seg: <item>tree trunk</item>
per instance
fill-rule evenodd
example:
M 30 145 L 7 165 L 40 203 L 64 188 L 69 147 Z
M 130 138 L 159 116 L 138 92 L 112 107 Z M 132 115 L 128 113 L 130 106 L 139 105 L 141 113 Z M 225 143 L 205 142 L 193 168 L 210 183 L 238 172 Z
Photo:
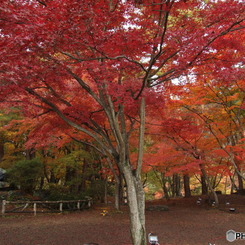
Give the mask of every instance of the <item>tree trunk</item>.
M 137 167 L 133 169 L 134 166 L 130 163 L 130 157 L 129 144 L 126 133 L 123 133 L 119 140 L 120 146 L 119 158 L 118 164 L 119 168 L 125 179 L 127 187 L 127 193 L 129 208 L 130 209 L 131 233 L 132 240 L 134 245 L 147 245 L 146 237 L 145 220 L 145 194 L 142 183 L 141 178 L 142 167 L 143 161 L 144 141 L 145 121 L 145 100 L 143 97 L 141 102 L 140 117 L 140 127 L 139 134 L 140 132 L 139 143 L 139 148 L 138 156 Z M 123 132 L 126 132 L 126 127 L 124 118 L 121 113 L 121 125 L 124 129 Z
M 234 188 L 237 192 L 238 189 L 235 183 L 234 176 L 235 178 L 235 172 L 233 176 L 230 175 L 231 186 L 231 190 L 230 194 L 233 194 L 234 192 Z
M 204 178 L 206 184 L 210 190 L 213 195 L 213 196 L 215 200 L 215 204 L 213 204 L 217 207 L 219 206 L 219 202 L 218 197 L 214 189 L 213 188 L 211 183 L 209 179 L 208 178 L 205 167 L 204 165 L 200 164 L 201 172 L 202 170 L 202 175 Z
M 115 208 L 118 210 L 120 210 L 120 187 L 121 189 L 120 178 L 117 176 L 115 176 Z
M 173 177 L 173 196 L 178 197 L 180 196 L 180 176 L 178 174 L 174 174 Z
M 206 183 L 206 179 L 205 176 L 201 175 L 201 181 L 202 191 L 202 195 L 207 195 L 208 193 L 208 188 Z
M 243 179 L 240 174 L 237 173 L 238 183 L 238 192 L 243 190 L 244 186 L 243 185 Z M 241 174 L 241 170 L 239 165 L 241 164 L 237 164 L 238 166 L 238 170 Z
M 213 195 L 215 203 L 214 204 L 215 207 L 218 207 L 219 205 L 219 201 L 218 196 L 215 191 L 212 187 L 212 186 L 209 180 L 207 178 L 208 185 L 210 190 Z
M 50 170 L 50 177 L 48 181 L 49 183 L 53 183 L 57 184 L 59 182 L 59 178 L 56 178 L 56 177 L 53 170 Z
M 239 191 L 243 190 L 243 180 L 241 176 L 239 175 L 237 175 L 238 179 L 238 191 L 241 190 Z
M 36 157 L 36 153 L 35 149 L 31 148 L 32 149 L 28 149 L 25 151 L 26 155 L 26 160 L 31 160 L 35 158 Z
M 130 211 L 131 229 L 131 234 L 132 240 L 134 245 L 147 245 L 146 237 L 145 220 L 145 195 L 141 179 L 136 177 L 131 170 L 130 167 L 125 167 L 124 170 L 124 174 L 127 186 L 128 186 L 127 190 L 128 202 Z
M 186 198 L 191 197 L 190 182 L 190 178 L 188 174 L 184 174 L 183 178 L 184 182 L 184 188 L 185 196 Z
M 44 179 L 44 177 L 41 177 L 40 181 L 39 190 L 42 190 L 45 182 Z
M 164 195 L 167 201 L 168 200 L 170 199 L 169 194 L 168 187 L 167 189 L 166 183 L 166 181 L 167 183 L 166 178 L 164 173 L 161 173 L 162 182 L 161 180 L 162 184 L 162 186 L 164 193 Z

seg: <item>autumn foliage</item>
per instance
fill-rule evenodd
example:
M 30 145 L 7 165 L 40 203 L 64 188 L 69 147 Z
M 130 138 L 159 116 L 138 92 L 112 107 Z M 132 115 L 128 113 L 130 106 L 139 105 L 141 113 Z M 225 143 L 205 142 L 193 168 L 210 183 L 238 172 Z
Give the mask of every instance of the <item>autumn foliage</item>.
M 74 140 L 94 149 L 109 160 L 112 173 L 116 176 L 122 174 L 127 184 L 133 186 L 140 195 L 136 196 L 128 190 L 130 203 L 138 204 L 137 209 L 143 210 L 143 187 L 141 181 L 142 170 L 147 172 L 156 167 L 168 175 L 179 173 L 186 175 L 200 174 L 207 180 L 210 175 L 237 173 L 242 183 L 244 164 L 244 43 L 244 4 L 240 1 L 229 0 L 225 1 L 178 0 L 154 1 L 78 0 L 14 1 L 4 0 L 0 8 L 1 13 L 0 22 L 0 78 L 1 82 L 0 93 L 1 108 L 17 107 L 21 109 L 24 117 L 23 125 L 29 125 L 28 137 L 25 147 L 38 149 L 52 147 L 60 148 Z M 139 211 L 134 218 L 140 225 L 132 232 L 135 245 L 145 244 L 144 215 Z M 208 188 L 214 192 L 212 185 L 207 181 Z

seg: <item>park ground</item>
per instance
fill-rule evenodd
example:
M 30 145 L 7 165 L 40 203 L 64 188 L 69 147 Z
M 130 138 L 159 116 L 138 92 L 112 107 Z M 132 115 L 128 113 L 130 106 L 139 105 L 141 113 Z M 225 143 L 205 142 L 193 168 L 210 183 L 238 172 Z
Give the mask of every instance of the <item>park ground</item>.
M 93 242 L 102 245 L 130 245 L 130 233 L 129 229 L 130 225 L 127 206 L 123 206 L 121 212 L 114 211 L 112 204 L 108 206 L 95 205 L 90 209 L 77 212 L 58 214 L 39 214 L 35 217 L 30 214 L 21 215 L 9 214 L 4 217 L 0 217 L 0 245 L 82 245 L 85 243 Z M 224 245 L 228 244 L 233 245 L 245 245 L 245 240 L 235 241 L 231 243 L 226 240 L 226 231 L 232 230 L 239 232 L 245 232 L 245 196 L 231 195 L 233 196 L 223 196 L 220 198 L 221 202 L 221 206 L 219 210 L 212 207 L 204 202 L 200 205 L 196 204 L 197 197 L 176 199 L 168 202 L 162 200 L 147 202 L 147 207 L 151 206 L 167 204 L 169 207 L 169 211 L 146 211 L 146 220 L 147 232 L 153 232 L 157 234 L 159 238 L 160 245 L 201 245 L 207 244 Z M 236 208 L 235 212 L 228 211 L 230 207 Z M 230 202 L 229 208 L 224 202 Z

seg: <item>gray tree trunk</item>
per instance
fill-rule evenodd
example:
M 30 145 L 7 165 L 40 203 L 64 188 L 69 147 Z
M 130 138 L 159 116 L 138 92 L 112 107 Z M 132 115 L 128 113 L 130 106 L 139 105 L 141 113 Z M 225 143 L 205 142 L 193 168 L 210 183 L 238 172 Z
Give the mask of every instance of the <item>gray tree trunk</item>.
M 131 168 L 133 167 L 130 163 L 129 156 L 128 147 L 125 143 L 125 147 L 121 147 L 119 167 L 124 176 L 126 183 L 127 187 L 128 205 L 129 203 L 131 226 L 131 234 L 132 240 L 134 245 L 147 245 L 145 223 L 145 193 L 143 188 L 143 184 L 141 179 L 141 175 L 143 159 L 144 142 L 145 122 L 145 101 L 143 97 L 141 102 L 140 117 L 140 128 L 139 147 L 137 167 L 134 169 Z
M 214 189 L 213 188 L 211 183 L 207 175 L 206 170 L 204 165 L 200 164 L 200 169 L 201 167 L 202 174 L 206 183 L 206 184 L 213 195 L 213 196 L 215 200 L 215 204 L 213 204 L 217 207 L 219 206 L 219 202 L 218 197 Z
M 145 195 L 142 183 L 140 178 L 137 178 L 133 173 L 129 167 L 125 167 L 124 170 L 124 174 L 125 178 L 128 188 L 127 187 L 128 202 L 130 211 L 131 229 L 131 234 L 132 240 L 134 245 L 146 245 L 147 243 L 146 239 L 145 218 Z
M 120 184 L 121 186 L 120 182 L 120 178 L 117 176 L 115 176 L 115 208 L 118 210 L 120 210 Z

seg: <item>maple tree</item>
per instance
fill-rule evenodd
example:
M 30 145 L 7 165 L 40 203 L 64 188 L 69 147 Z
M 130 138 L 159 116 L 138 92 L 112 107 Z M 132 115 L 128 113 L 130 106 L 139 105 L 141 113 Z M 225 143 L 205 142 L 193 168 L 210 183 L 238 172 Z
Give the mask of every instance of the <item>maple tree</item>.
M 162 135 L 158 137 L 160 142 L 156 143 L 146 151 L 144 160 L 147 164 L 147 170 L 145 166 L 145 172 L 149 172 L 153 171 L 155 178 L 161 185 L 163 192 L 165 198 L 168 199 L 172 197 L 180 196 L 180 175 L 181 171 L 180 170 L 173 172 L 173 170 L 186 162 L 182 159 L 187 159 L 182 152 L 176 150 L 176 147 Z M 188 191 L 184 192 L 186 197 L 190 195 L 190 189 L 188 195 L 187 193 Z M 190 173 L 190 167 L 189 170 Z
M 184 107 L 200 118 L 204 124 L 209 133 L 209 142 L 213 142 L 213 149 L 210 149 L 211 155 L 228 160 L 238 176 L 239 180 L 239 189 L 243 189 L 242 178 L 243 178 L 241 169 L 244 156 L 244 135 L 243 131 L 244 125 L 244 115 L 242 107 L 242 98 L 244 98 L 244 92 L 239 85 L 239 80 L 236 80 L 232 85 L 231 82 L 227 85 L 218 83 L 218 87 L 205 82 L 202 93 L 199 95 L 204 102 L 202 108 L 198 105 L 188 106 Z
M 1 167 L 7 169 L 12 167 L 16 161 L 19 161 L 24 159 L 24 154 L 27 149 L 24 146 L 24 145 L 26 134 L 25 130 L 21 130 L 19 127 L 19 123 L 18 123 L 22 116 L 21 115 L 20 110 L 16 108 L 12 108 L 10 113 L 10 111 L 9 110 L 5 111 L 1 111 L 0 118 L 1 123 L 0 127 L 1 143 L 1 150 L 0 159 Z
M 130 211 L 132 240 L 134 245 L 146 245 L 144 193 L 141 177 L 143 158 L 146 112 L 162 101 L 162 84 L 191 72 L 194 67 L 203 67 L 211 62 L 217 64 L 216 74 L 222 73 L 226 62 L 215 59 L 223 52 L 222 47 L 232 41 L 233 35 L 239 35 L 243 28 L 244 14 L 244 5 L 238 1 L 184 1 L 179 0 L 153 1 L 128 1 L 98 0 L 94 1 L 78 0 L 53 1 L 4 0 L 0 8 L 1 12 L 0 40 L 1 44 L 1 82 L 0 99 L 2 106 L 17 105 L 21 107 L 25 116 L 39 118 L 49 114 L 56 119 L 56 123 L 64 129 L 71 128 L 70 135 L 77 140 L 92 147 L 115 163 L 126 180 Z M 137 161 L 132 161 L 131 148 L 138 148 Z M 77 130 L 81 133 L 76 135 Z
M 210 190 L 215 194 L 214 190 L 216 186 L 215 182 L 219 182 L 224 175 L 231 176 L 234 170 L 238 177 L 238 191 L 243 189 L 243 182 L 244 142 L 244 135 L 243 131 L 244 123 L 243 100 L 244 96 L 244 80 L 241 74 L 242 66 L 237 66 L 233 79 L 229 79 L 229 83 L 224 82 L 224 80 L 216 76 L 207 75 L 198 77 L 197 81 L 185 81 L 183 85 L 174 85 L 178 88 L 175 92 L 172 86 L 172 93 L 165 111 L 157 121 L 155 115 L 155 123 L 151 124 L 151 134 L 157 141 L 167 139 L 172 141 L 174 145 L 168 144 L 167 146 L 155 145 L 162 151 L 160 160 L 158 149 L 150 158 L 160 170 L 164 166 L 161 162 L 167 162 L 180 154 L 182 159 L 174 160 L 164 172 L 168 174 L 177 173 L 201 174 L 203 194 Z M 172 155 L 175 150 L 179 151 Z M 168 152 L 167 157 L 165 157 L 166 151 Z M 218 201 L 216 198 L 216 203 L 218 206 Z M 217 179 L 218 174 L 221 178 Z M 208 72 L 208 68 L 204 71 Z M 208 184 L 208 188 L 204 185 Z
M 239 184 L 238 189 L 242 190 L 244 177 L 242 172 L 244 159 L 244 74 L 244 68 L 242 64 L 243 59 L 241 50 L 239 48 L 238 36 L 233 36 L 233 45 L 224 48 L 222 55 L 219 55 L 219 60 L 226 60 L 226 63 L 223 68 L 223 73 L 217 74 L 213 69 L 214 64 L 210 64 L 203 69 L 195 71 L 202 73 L 206 74 L 199 76 L 195 82 L 188 82 L 185 84 L 185 88 L 178 103 L 185 109 L 184 112 L 192 113 L 192 116 L 194 116 L 199 124 L 201 124 L 206 135 L 206 147 L 205 151 L 209 150 L 210 159 L 215 158 L 217 162 L 227 162 L 228 168 L 233 169 L 238 176 Z M 219 166 L 220 171 L 223 166 Z

